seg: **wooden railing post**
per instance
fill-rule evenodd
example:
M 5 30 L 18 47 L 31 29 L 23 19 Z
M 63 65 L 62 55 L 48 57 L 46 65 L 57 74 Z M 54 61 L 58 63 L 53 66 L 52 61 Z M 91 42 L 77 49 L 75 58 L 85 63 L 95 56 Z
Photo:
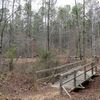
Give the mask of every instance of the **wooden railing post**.
M 86 65 L 84 68 L 84 80 L 86 80 Z
M 95 68 L 95 72 L 97 73 L 97 67 L 96 63 L 94 64 Z
M 62 89 L 63 82 L 63 75 L 61 73 L 60 78 L 60 93 L 62 96 L 63 88 Z
M 37 77 L 36 68 L 34 66 L 33 71 L 33 81 L 34 89 L 37 90 Z
M 91 69 L 92 72 L 92 76 L 93 74 L 94 69 L 93 71 L 94 67 L 93 69 L 94 66 L 94 63 L 92 61 L 91 66 L 92 71 Z
M 74 87 L 76 87 L 76 69 L 74 72 Z

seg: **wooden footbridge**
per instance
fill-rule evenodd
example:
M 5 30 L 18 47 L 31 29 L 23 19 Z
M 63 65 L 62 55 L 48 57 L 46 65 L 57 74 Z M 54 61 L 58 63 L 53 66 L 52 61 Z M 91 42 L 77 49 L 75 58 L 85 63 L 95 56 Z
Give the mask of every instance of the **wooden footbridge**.
M 95 63 L 95 61 L 92 61 L 88 63 L 85 62 L 87 61 L 79 61 L 77 62 L 72 63 L 68 64 L 67 64 L 60 66 L 48 69 L 37 71 L 36 72 L 37 77 L 37 81 L 45 80 L 53 78 L 56 78 L 54 79 L 58 78 L 58 81 L 56 82 L 51 86 L 60 88 L 60 92 L 62 95 L 64 91 L 71 99 L 71 97 L 70 93 L 73 89 L 78 88 L 86 88 L 81 84 L 85 82 L 85 81 L 92 80 L 91 77 L 95 75 L 96 75 L 97 71 L 97 67 Z
M 71 98 L 71 94 L 70 96 L 69 92 L 76 88 L 84 88 L 86 87 L 82 86 L 82 82 L 83 83 L 86 81 L 92 80 L 91 77 L 95 75 L 96 75 L 97 71 L 97 65 L 96 67 L 95 62 L 91 62 L 82 66 L 78 66 L 77 68 L 72 69 L 69 71 L 65 73 L 60 74 L 60 84 L 59 82 L 60 86 L 60 92 L 62 95 L 63 91 Z

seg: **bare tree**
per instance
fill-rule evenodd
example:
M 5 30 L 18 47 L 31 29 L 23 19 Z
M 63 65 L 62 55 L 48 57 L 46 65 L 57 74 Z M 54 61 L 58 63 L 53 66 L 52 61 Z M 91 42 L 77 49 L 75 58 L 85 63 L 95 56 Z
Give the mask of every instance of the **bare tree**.
M 77 22 L 76 26 L 77 24 L 78 36 L 78 42 L 77 43 L 79 44 L 75 44 L 79 46 L 76 46 L 79 51 L 79 56 L 81 61 L 82 59 L 82 53 L 81 40 L 81 34 L 79 21 L 79 17 L 78 8 L 76 0 L 75 0 L 76 12 L 76 18 Z
M 85 38 L 86 34 L 84 33 L 86 33 L 85 28 L 85 0 L 83 0 L 83 58 L 85 58 L 85 49 L 86 45 Z

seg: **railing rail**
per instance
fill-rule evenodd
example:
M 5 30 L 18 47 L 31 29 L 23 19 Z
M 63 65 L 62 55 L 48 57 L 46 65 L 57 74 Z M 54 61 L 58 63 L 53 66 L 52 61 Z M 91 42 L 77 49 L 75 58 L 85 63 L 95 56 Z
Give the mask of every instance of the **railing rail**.
M 75 67 L 83 65 L 86 61 L 84 59 L 83 61 L 79 61 L 72 63 L 67 64 L 56 67 L 42 70 L 36 71 L 36 75 L 38 76 L 38 75 L 42 76 L 36 80 L 44 80 L 50 78 L 51 75 L 52 77 L 51 73 L 54 72 L 54 75 L 53 76 L 55 77 L 61 74 L 62 73 L 66 72 L 68 69 L 73 69 L 73 67 Z M 43 74 L 48 73 L 51 72 L 49 76 L 42 77 Z
M 56 67 L 47 69 L 36 71 L 36 73 L 42 73 L 54 70 L 61 69 L 67 66 L 71 66 L 77 64 L 84 62 L 85 61 L 80 61 L 76 62 L 68 64 L 63 65 Z
M 60 74 L 63 76 L 73 73 L 75 71 L 81 70 L 80 69 L 91 65 L 93 62 L 91 62 L 82 66 L 78 66 L 77 68 L 74 68 L 67 72 Z

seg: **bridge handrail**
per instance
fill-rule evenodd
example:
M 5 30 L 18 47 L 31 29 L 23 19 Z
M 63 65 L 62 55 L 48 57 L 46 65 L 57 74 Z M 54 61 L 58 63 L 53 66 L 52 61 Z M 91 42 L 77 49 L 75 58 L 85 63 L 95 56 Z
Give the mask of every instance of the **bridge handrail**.
M 67 66 L 75 65 L 76 64 L 83 63 L 84 61 L 85 60 L 81 61 L 80 61 L 68 64 L 63 65 L 56 67 L 47 69 L 36 71 L 36 74 L 41 73 L 47 72 L 55 70 L 61 69 Z
M 77 68 L 74 68 L 67 72 L 61 74 L 61 76 L 64 76 L 69 75 L 75 71 L 77 71 L 81 69 L 82 68 L 89 66 L 93 63 L 96 63 L 94 62 L 95 61 L 91 62 L 82 66 L 78 66 Z

